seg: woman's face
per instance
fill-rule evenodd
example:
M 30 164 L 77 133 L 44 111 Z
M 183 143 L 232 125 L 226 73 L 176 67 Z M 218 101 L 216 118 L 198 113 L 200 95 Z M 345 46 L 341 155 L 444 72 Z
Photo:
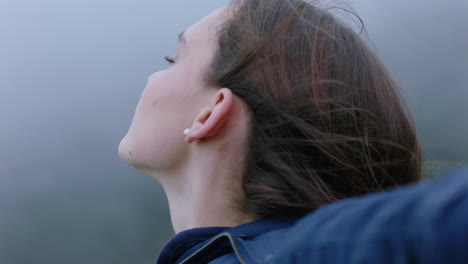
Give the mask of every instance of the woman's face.
M 150 169 L 169 169 L 179 164 L 187 155 L 188 146 L 185 142 L 183 132 L 185 128 L 190 128 L 197 113 L 213 99 L 206 93 L 211 89 L 219 89 L 219 87 L 207 87 L 202 80 L 202 73 L 206 70 L 213 58 L 217 45 L 216 28 L 228 17 L 224 8 L 212 13 L 189 28 L 180 36 L 177 54 L 166 69 L 157 72 L 151 75 L 137 105 L 131 125 L 127 133 L 120 143 L 118 152 L 121 159 L 136 167 Z

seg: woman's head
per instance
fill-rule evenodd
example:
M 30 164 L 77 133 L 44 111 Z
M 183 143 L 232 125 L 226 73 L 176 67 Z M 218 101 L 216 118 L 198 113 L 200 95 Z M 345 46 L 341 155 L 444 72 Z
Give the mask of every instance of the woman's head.
M 137 107 L 131 128 L 119 147 L 120 155 L 134 165 L 163 174 L 210 153 L 221 162 L 238 157 L 231 168 L 238 171 L 242 189 L 235 189 L 246 199 L 238 201 L 240 208 L 262 217 L 290 214 L 302 215 L 332 201 L 415 181 L 420 178 L 421 154 L 415 128 L 398 89 L 381 62 L 358 35 L 327 12 L 307 2 L 298 0 L 245 0 L 232 2 L 229 8 L 219 10 L 188 29 L 185 36 L 189 49 L 181 45 L 175 64 L 166 70 L 156 73 L 151 77 Z M 188 127 L 193 129 L 184 142 L 182 132 Z M 201 138 L 201 143 L 191 142 L 195 138 Z
M 164 58 L 168 61 L 168 67 L 149 76 L 147 85 L 143 92 L 137 105 L 132 123 L 127 134 L 123 139 L 119 147 L 119 154 L 121 158 L 139 168 L 149 170 L 153 169 L 161 171 L 172 170 L 181 165 L 182 161 L 188 158 L 188 146 L 184 140 L 184 129 L 204 122 L 214 109 L 214 105 L 222 98 L 229 108 L 232 101 L 230 91 L 214 85 L 207 85 L 202 78 L 203 74 L 209 67 L 217 47 L 217 39 L 216 35 L 217 29 L 227 18 L 227 9 L 219 9 L 193 25 L 179 35 L 177 56 Z M 223 103 L 221 111 L 227 112 Z

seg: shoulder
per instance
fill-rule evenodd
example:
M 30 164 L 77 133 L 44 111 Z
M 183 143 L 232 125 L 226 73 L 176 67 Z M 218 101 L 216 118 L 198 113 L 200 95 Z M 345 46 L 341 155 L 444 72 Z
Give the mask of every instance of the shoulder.
M 301 218 L 281 219 L 263 219 L 226 230 L 201 245 L 182 263 L 334 263 L 338 264 L 347 263 L 468 263 L 468 189 L 468 169 L 453 170 L 442 176 L 438 180 L 415 183 L 384 191 L 347 199 L 324 206 Z
M 299 220 L 296 225 L 288 230 L 288 236 L 281 241 L 282 246 L 277 251 L 272 259 L 273 263 L 343 263 L 468 263 L 468 195 L 468 168 L 451 171 L 434 181 L 427 181 L 403 186 L 389 190 L 343 200 L 323 207 Z

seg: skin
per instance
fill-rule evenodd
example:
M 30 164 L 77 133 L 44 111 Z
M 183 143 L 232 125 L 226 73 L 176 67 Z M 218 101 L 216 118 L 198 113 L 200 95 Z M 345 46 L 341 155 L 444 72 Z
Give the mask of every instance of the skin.
M 249 113 L 247 105 L 226 87 L 209 86 L 203 82 L 202 75 L 211 63 L 217 48 L 217 39 L 216 31 L 219 25 L 229 18 L 229 9 L 223 8 L 216 11 L 194 24 L 184 32 L 183 37 L 179 42 L 178 53 L 168 68 L 151 75 L 138 103 L 130 128 L 120 144 L 118 152 L 121 159 L 152 177 L 161 183 L 168 198 L 172 223 L 176 233 L 192 228 L 214 226 L 234 226 L 255 220 L 253 213 L 240 209 L 238 202 L 246 199 L 241 187 L 241 179 L 244 159 L 246 153 Z M 190 132 L 186 137 L 183 133 L 185 128 L 190 128 Z M 200 143 L 193 139 L 201 139 Z

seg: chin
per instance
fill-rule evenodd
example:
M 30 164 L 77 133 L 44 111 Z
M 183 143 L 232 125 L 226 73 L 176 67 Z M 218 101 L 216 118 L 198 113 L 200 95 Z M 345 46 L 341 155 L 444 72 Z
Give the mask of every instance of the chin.
M 121 160 L 127 163 L 132 164 L 133 160 L 133 155 L 129 140 L 128 133 L 121 141 L 118 147 L 118 154 Z
M 147 167 L 139 156 L 141 156 L 141 149 L 138 153 L 139 148 L 136 148 L 131 136 L 130 137 L 128 133 L 127 134 L 121 141 L 118 147 L 118 154 L 121 160 L 138 169 L 142 169 Z
M 136 134 L 131 129 L 122 139 L 118 147 L 118 154 L 121 160 L 137 169 L 145 171 L 154 170 L 167 169 L 177 165 L 183 155 L 185 149 L 184 145 L 184 141 L 179 139 L 176 140 L 171 136 L 164 138 L 150 138 L 142 134 Z M 147 139 L 142 142 L 141 138 Z M 176 142 L 178 140 L 178 145 Z

